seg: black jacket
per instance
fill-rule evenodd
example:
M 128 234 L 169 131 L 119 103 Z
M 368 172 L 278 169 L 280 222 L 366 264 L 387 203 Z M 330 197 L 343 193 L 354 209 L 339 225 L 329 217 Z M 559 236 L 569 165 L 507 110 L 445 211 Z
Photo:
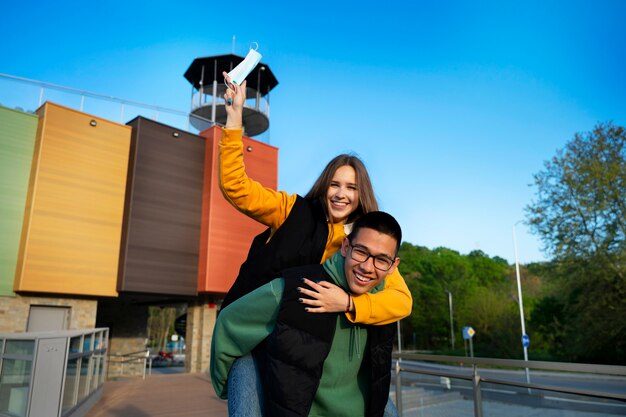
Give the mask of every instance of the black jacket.
M 274 330 L 266 340 L 265 346 L 255 352 L 263 382 L 265 416 L 278 417 L 306 417 L 309 412 L 321 378 L 324 362 L 330 350 L 335 332 L 337 313 L 313 314 L 304 311 L 304 306 L 297 300 L 304 295 L 297 292 L 296 288 L 301 285 L 301 277 L 307 277 L 313 280 L 331 280 L 322 265 L 317 265 L 292 268 L 283 272 L 285 283 L 284 293 Z M 396 327 L 395 323 L 381 326 L 368 326 L 368 348 L 362 363 L 369 362 L 371 372 L 370 379 L 370 396 L 365 416 L 382 416 L 388 400 L 391 374 L 391 353 Z
M 306 199 L 298 196 L 296 201 L 284 223 L 277 229 L 269 242 L 267 241 L 271 232 L 269 228 L 254 238 L 249 251 L 247 258 L 241 266 L 238 276 L 226 296 L 222 304 L 221 309 L 246 294 L 280 276 L 282 270 L 297 266 L 320 263 L 324 252 L 328 236 L 328 226 L 325 214 L 319 201 Z

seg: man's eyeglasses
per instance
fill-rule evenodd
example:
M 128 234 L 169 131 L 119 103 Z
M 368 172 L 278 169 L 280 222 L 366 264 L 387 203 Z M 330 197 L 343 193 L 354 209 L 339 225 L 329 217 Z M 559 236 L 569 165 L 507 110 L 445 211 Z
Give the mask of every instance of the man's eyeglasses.
M 350 253 L 351 258 L 356 261 L 362 263 L 366 262 L 370 257 L 373 259 L 373 263 L 375 268 L 382 271 L 388 271 L 393 265 L 395 261 L 394 259 L 391 259 L 385 256 L 374 256 L 370 254 L 367 250 L 359 246 L 355 246 L 349 241 L 348 241 L 351 248 Z

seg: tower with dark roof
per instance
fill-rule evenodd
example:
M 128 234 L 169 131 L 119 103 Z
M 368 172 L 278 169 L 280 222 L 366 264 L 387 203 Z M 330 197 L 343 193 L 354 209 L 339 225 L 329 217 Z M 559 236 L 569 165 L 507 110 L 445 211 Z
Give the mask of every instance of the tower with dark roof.
M 239 64 L 245 58 L 233 54 L 229 54 L 195 59 L 184 74 L 185 78 L 192 84 L 190 122 L 197 129 L 201 131 L 214 125 L 224 125 L 227 117 L 225 108 L 226 104 L 223 98 L 226 89 L 222 72 L 229 72 Z M 270 108 L 269 97 L 270 91 L 279 83 L 267 64 L 260 62 L 247 77 L 246 102 L 244 106 L 243 119 L 244 135 L 249 136 L 256 136 L 266 131 L 269 127 L 269 112 Z

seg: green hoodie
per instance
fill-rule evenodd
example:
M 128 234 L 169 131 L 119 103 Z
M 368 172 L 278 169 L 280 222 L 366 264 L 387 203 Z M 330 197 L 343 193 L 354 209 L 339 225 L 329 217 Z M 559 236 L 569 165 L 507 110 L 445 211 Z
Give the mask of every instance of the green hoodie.
M 213 387 L 220 398 L 227 398 L 227 381 L 228 371 L 236 359 L 248 353 L 273 331 L 284 289 L 284 282 L 282 278 L 278 278 L 250 293 L 231 304 L 221 312 L 216 323 L 212 340 L 210 368 Z M 336 330 L 328 357 L 325 361 L 319 387 L 314 399 L 309 416 L 314 417 L 322 416 L 351 417 L 364 415 L 368 396 L 368 369 L 360 369 L 367 342 L 367 329 L 358 325 L 350 323 L 343 314 L 337 314 Z M 348 287 L 344 270 L 344 259 L 339 251 L 322 265 L 335 284 L 348 291 Z M 384 281 L 369 292 L 376 292 L 384 288 Z

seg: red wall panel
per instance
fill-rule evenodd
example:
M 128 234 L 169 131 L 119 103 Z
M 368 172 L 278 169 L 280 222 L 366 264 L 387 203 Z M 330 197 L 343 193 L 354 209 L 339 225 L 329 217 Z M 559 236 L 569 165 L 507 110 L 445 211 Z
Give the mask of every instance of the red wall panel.
M 206 138 L 203 200 L 198 287 L 198 292 L 218 293 L 225 294 L 233 283 L 238 273 L 240 265 L 244 261 L 253 238 L 264 230 L 265 226 L 249 218 L 235 209 L 223 196 L 219 187 L 217 174 L 218 170 L 218 144 L 221 137 L 221 128 L 213 127 L 199 134 Z M 244 161 L 248 175 L 265 186 L 276 189 L 277 185 L 277 171 L 278 149 L 272 146 L 244 136 Z

